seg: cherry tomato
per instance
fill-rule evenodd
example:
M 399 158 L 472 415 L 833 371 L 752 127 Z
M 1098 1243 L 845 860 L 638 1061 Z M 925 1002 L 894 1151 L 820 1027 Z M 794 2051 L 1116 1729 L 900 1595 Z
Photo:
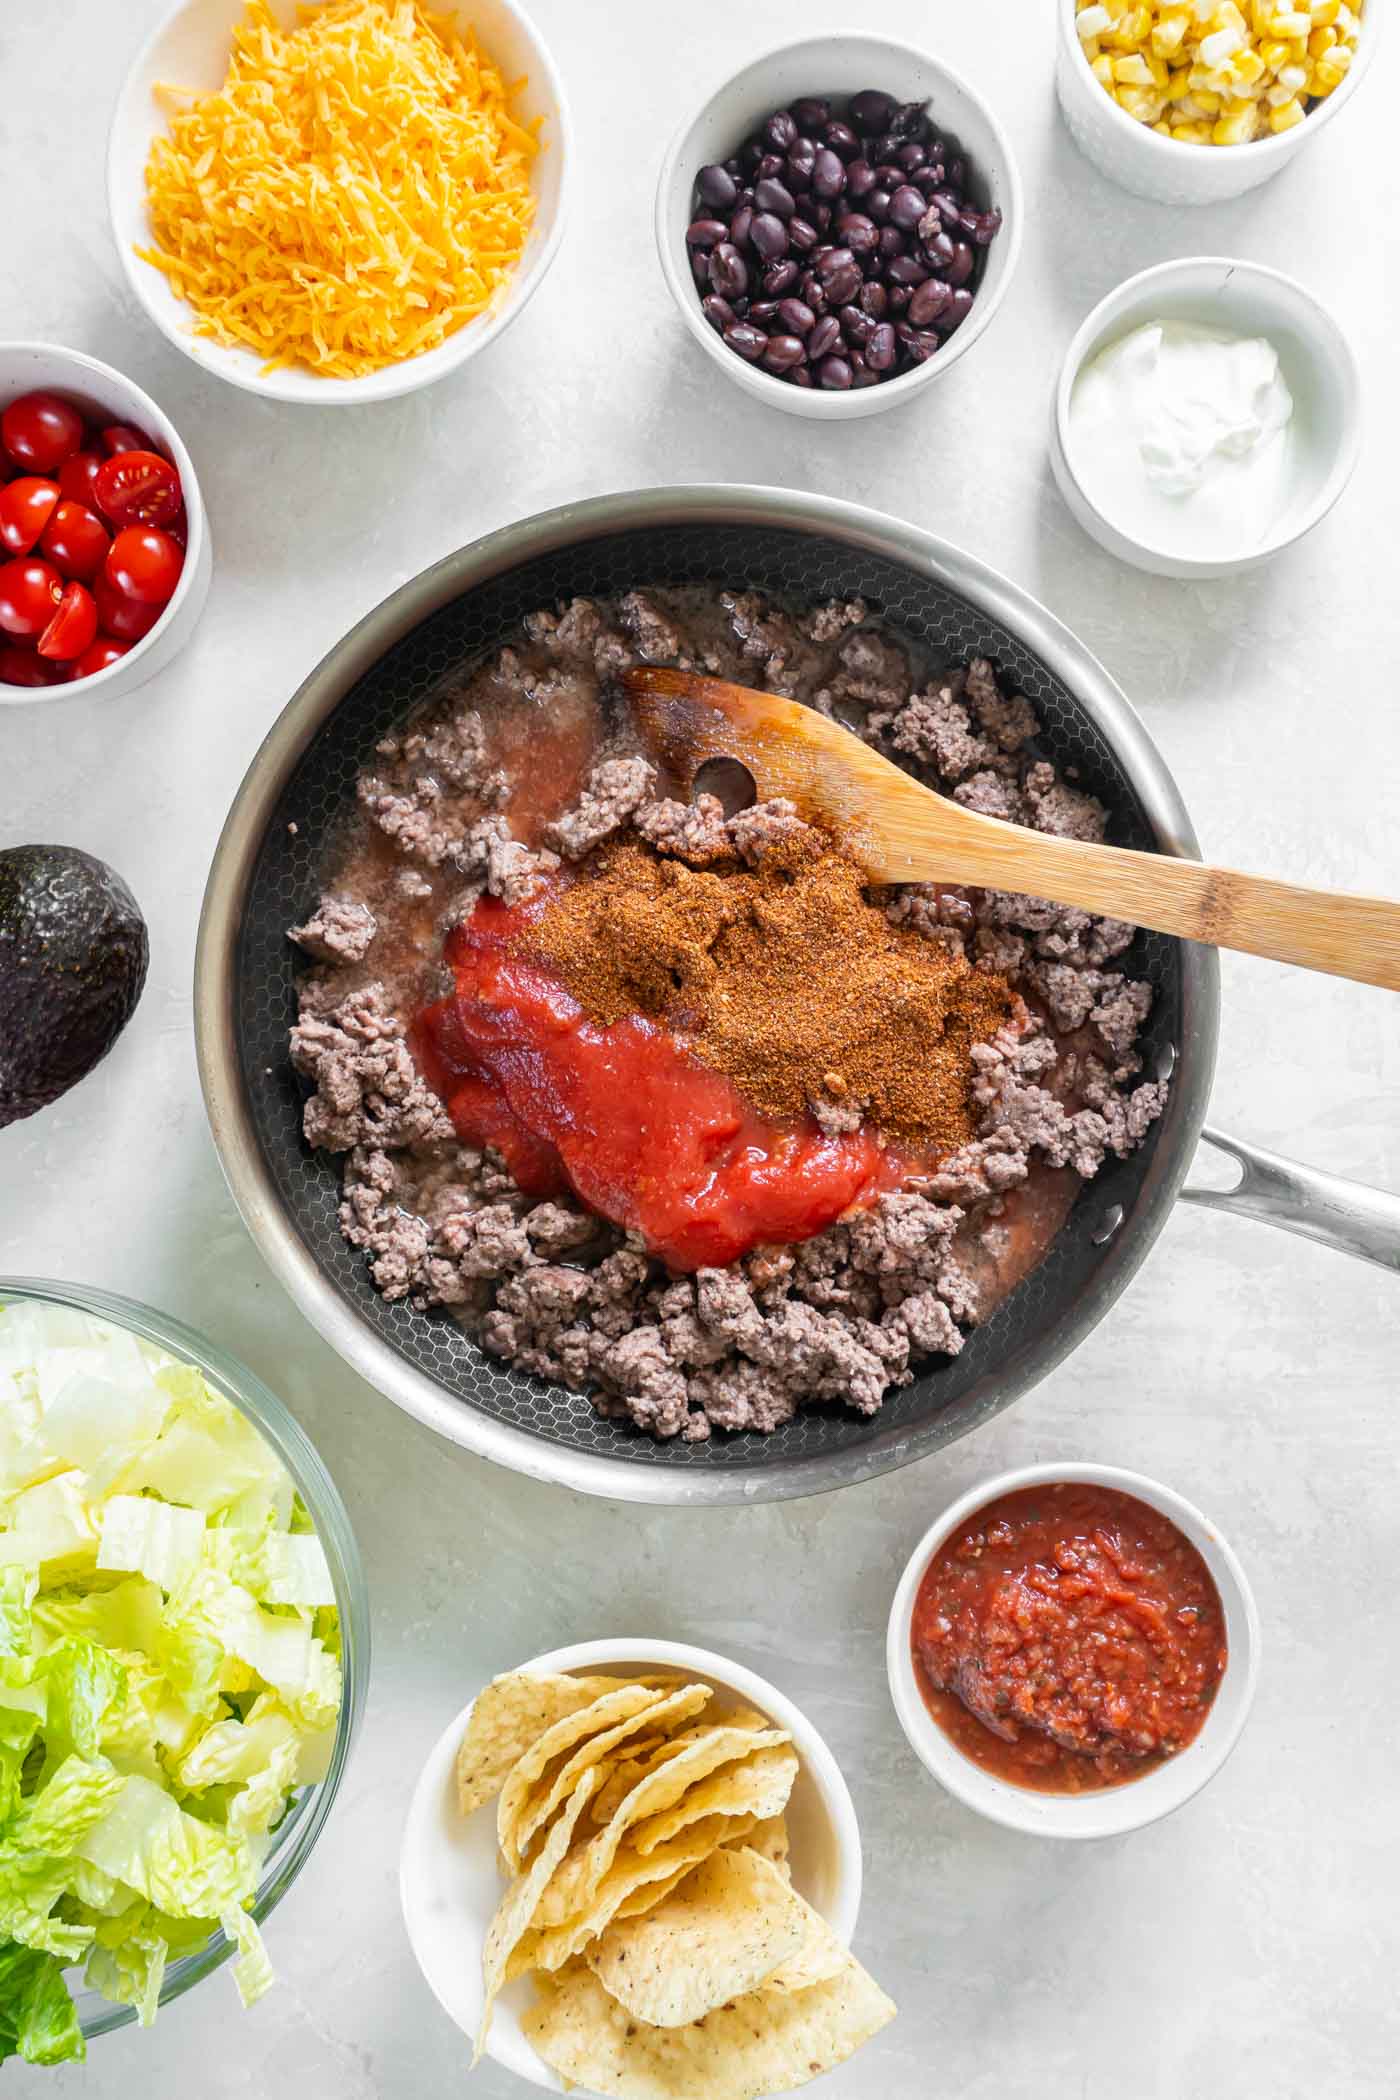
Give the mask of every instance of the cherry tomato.
M 37 655 L 33 650 L 9 646 L 0 648 L 0 684 L 32 688 L 52 685 L 61 679 L 62 674 L 58 666 Z
M 102 463 L 102 455 L 93 449 L 85 449 L 72 455 L 64 461 L 58 472 L 59 487 L 63 496 L 93 509 L 97 507 L 94 485 L 97 473 Z
M 42 554 L 66 577 L 89 579 L 101 566 L 111 544 L 110 535 L 101 520 L 82 503 L 64 499 L 59 501 L 44 532 L 41 544 Z
M 152 450 L 149 439 L 141 432 L 128 424 L 116 423 L 102 429 L 100 435 L 104 452 L 108 456 L 135 450 Z
M 187 548 L 188 530 L 188 518 L 183 503 L 176 516 L 169 520 L 164 528 L 182 549 Z
M 129 643 L 139 641 L 160 619 L 164 608 L 127 598 L 113 587 L 103 572 L 94 579 L 93 589 L 100 627 L 105 635 Z
M 21 640 L 35 640 L 48 626 L 63 591 L 63 583 L 56 570 L 45 561 L 30 558 L 11 561 L 0 567 L 0 629 Z
M 32 474 L 49 474 L 80 447 L 84 432 L 82 417 L 70 403 L 49 392 L 34 392 L 11 402 L 0 417 L 0 439 L 14 464 Z
M 72 675 L 76 678 L 87 678 L 108 667 L 129 652 L 130 644 L 101 635 L 84 652 L 74 665 Z
M 183 567 L 184 552 L 171 536 L 158 528 L 127 526 L 117 534 L 106 557 L 103 574 L 117 591 L 144 604 L 163 605 L 173 593 Z
M 118 528 L 130 525 L 165 525 L 181 508 L 180 482 L 175 469 L 157 454 L 142 449 L 116 454 L 102 463 L 95 478 L 95 494 L 101 510 Z
M 30 476 L 21 476 L 0 488 L 0 543 L 13 555 L 27 554 L 41 538 L 59 499 L 59 485 L 51 480 Z
M 83 654 L 96 639 L 98 622 L 96 605 L 91 592 L 80 582 L 72 581 L 63 588 L 56 611 L 37 643 L 38 654 L 65 663 L 71 663 Z

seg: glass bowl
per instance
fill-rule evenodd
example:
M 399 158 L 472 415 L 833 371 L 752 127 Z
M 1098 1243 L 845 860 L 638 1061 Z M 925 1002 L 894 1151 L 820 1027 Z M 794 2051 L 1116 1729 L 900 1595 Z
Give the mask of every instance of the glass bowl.
M 29 1299 L 70 1307 L 112 1322 L 196 1366 L 215 1388 L 251 1420 L 286 1465 L 324 1547 L 334 1585 L 341 1630 L 343 1685 L 341 1709 L 329 1768 L 324 1779 L 300 1793 L 272 1837 L 251 1915 L 262 1925 L 295 1880 L 312 1851 L 330 1814 L 363 1715 L 370 1665 L 368 1595 L 358 1549 L 343 1501 L 316 1449 L 285 1407 L 251 1370 L 196 1331 L 142 1303 L 86 1286 L 38 1279 L 0 1276 L 0 1302 Z M 169 1962 L 159 1999 L 161 2007 L 184 1994 L 227 1960 L 234 1949 L 218 1929 L 199 1950 Z M 134 2007 L 112 2003 L 88 1987 L 73 1991 L 82 2032 L 89 2041 L 134 2022 Z

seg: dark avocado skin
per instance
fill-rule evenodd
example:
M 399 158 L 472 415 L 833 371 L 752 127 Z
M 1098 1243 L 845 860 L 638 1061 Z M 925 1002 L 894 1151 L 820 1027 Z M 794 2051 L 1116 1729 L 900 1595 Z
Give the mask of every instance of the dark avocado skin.
M 55 845 L 25 845 L 0 850 L 0 1128 L 27 1117 L 55 1100 L 90 1072 L 112 1046 L 136 1007 L 148 973 L 149 945 L 146 924 L 130 888 L 106 863 L 76 848 Z

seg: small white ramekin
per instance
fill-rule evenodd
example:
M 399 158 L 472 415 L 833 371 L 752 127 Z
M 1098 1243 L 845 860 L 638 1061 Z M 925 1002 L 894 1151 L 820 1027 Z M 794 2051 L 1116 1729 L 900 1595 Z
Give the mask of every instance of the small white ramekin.
M 1105 1465 L 1045 1463 L 1009 1471 L 969 1490 L 940 1515 L 916 1546 L 895 1593 L 887 1632 L 887 1666 L 892 1697 L 903 1731 L 920 1761 L 953 1796 L 988 1819 L 1031 1836 L 1073 1840 L 1115 1836 L 1149 1825 L 1181 1807 L 1220 1770 L 1236 1744 L 1252 1704 L 1259 1670 L 1261 1635 L 1256 1606 L 1243 1569 L 1229 1544 L 1195 1507 L 1167 1487 L 1132 1472 Z M 1010 1784 L 971 1762 L 932 1718 L 919 1689 L 911 1647 L 912 1617 L 918 1588 L 929 1563 L 954 1529 L 989 1503 L 1019 1489 L 1060 1482 L 1097 1484 L 1137 1498 L 1169 1519 L 1200 1552 L 1219 1592 L 1225 1617 L 1229 1661 L 1201 1732 L 1190 1745 L 1139 1779 L 1115 1787 L 1073 1795 L 1046 1794 Z
M 156 624 L 115 663 L 87 678 L 34 689 L 0 683 L 0 705 L 24 703 L 46 704 L 72 697 L 118 698 L 138 689 L 173 660 L 188 642 L 204 610 L 211 578 L 212 554 L 208 523 L 193 462 L 174 424 L 141 388 L 114 368 L 86 354 L 63 346 L 34 342 L 0 343 L 0 410 L 24 393 L 47 389 L 73 400 L 93 422 L 127 422 L 150 436 L 179 472 L 187 519 L 186 557 L 175 591 Z
M 140 306 L 165 337 L 203 370 L 265 398 L 316 405 L 350 405 L 391 398 L 425 387 L 461 367 L 498 337 L 521 314 L 557 255 L 564 228 L 565 185 L 572 173 L 570 122 L 562 81 L 544 40 L 515 0 L 442 0 L 437 11 L 457 15 L 508 80 L 527 79 L 515 109 L 524 121 L 542 118 L 542 150 L 535 163 L 536 218 L 524 256 L 493 306 L 431 350 L 357 379 L 329 378 L 297 365 L 264 374 L 260 357 L 250 349 L 225 347 L 195 333 L 193 309 L 174 293 L 165 274 L 138 258 L 136 249 L 150 244 L 144 173 L 152 142 L 168 121 L 153 92 L 161 83 L 206 92 L 218 89 L 225 77 L 234 27 L 244 14 L 246 0 L 179 0 L 133 62 L 116 102 L 109 142 L 107 172 L 109 215 L 121 265 Z M 279 20 L 295 21 L 298 0 L 271 0 Z
M 504 1891 L 497 1863 L 495 1803 L 464 1820 L 456 1807 L 456 1754 L 474 1703 L 470 1702 L 445 1729 L 427 1758 L 410 1804 L 400 1854 L 400 1899 L 408 1937 L 423 1975 L 445 2012 L 464 2033 L 474 2038 L 482 2008 L 481 1950 L 486 1930 Z M 668 1641 L 615 1639 L 581 1643 L 534 1658 L 518 1668 L 543 1673 L 674 1670 L 760 1710 L 789 1733 L 801 1763 L 787 1810 L 793 1885 L 826 1920 L 843 1944 L 850 1944 L 859 1912 L 862 1865 L 859 1831 L 850 1793 L 831 1752 L 808 1718 L 772 1684 L 748 1669 L 710 1651 Z M 566 2090 L 526 2039 L 519 2022 L 534 1993 L 528 1976 L 507 1985 L 497 2003 L 486 2047 L 488 2055 L 524 2080 L 550 2092 Z
M 1004 299 L 1020 252 L 1023 212 L 1020 176 L 1008 138 L 988 103 L 960 76 L 939 59 L 909 43 L 853 32 L 814 36 L 764 52 L 714 90 L 672 140 L 661 165 L 655 201 L 655 235 L 663 275 L 686 329 L 729 379 L 756 398 L 795 416 L 832 421 L 862 418 L 906 403 L 962 359 L 985 332 Z M 980 205 L 1001 210 L 1004 223 L 988 248 L 971 313 L 936 356 L 897 379 L 846 392 L 800 389 L 746 362 L 728 347 L 705 319 L 687 259 L 685 239 L 696 175 L 701 167 L 728 158 L 769 113 L 804 95 L 842 97 L 870 88 L 886 90 L 903 101 L 927 101 L 940 136 L 953 138 L 970 163 Z
M 1094 78 L 1076 30 L 1077 0 L 1056 0 L 1058 14 L 1056 73 L 1057 94 L 1065 120 L 1079 148 L 1098 169 L 1122 187 L 1149 200 L 1176 205 L 1212 204 L 1234 198 L 1261 184 L 1288 164 L 1353 97 L 1372 61 L 1384 11 L 1384 0 L 1367 0 L 1355 58 L 1344 82 L 1329 96 L 1314 105 L 1304 122 L 1285 132 L 1237 146 L 1197 145 L 1165 137 L 1129 116 Z
M 1300 283 L 1262 265 L 1220 257 L 1187 257 L 1151 268 L 1123 282 L 1093 309 L 1068 345 L 1051 406 L 1050 459 L 1061 494 L 1077 521 L 1104 549 L 1139 569 L 1165 576 L 1201 579 L 1233 575 L 1258 566 L 1307 533 L 1331 510 L 1348 483 L 1359 455 L 1362 422 L 1360 375 L 1351 345 L 1331 313 Z M 1274 344 L 1295 406 L 1291 437 L 1297 467 L 1294 494 L 1268 537 L 1228 558 L 1199 559 L 1144 541 L 1093 503 L 1076 473 L 1069 405 L 1080 370 L 1099 350 L 1147 322 L 1170 319 L 1217 327 L 1233 333 L 1264 336 Z

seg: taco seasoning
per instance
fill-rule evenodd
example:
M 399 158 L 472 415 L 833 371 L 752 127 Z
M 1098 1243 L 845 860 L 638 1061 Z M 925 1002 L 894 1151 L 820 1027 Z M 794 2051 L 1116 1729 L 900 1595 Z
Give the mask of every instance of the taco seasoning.
M 1203 1726 L 1229 1659 L 1223 1609 L 1216 1586 L 1199 1551 L 1168 1518 L 1132 1496 L 1093 1483 L 1061 1482 L 1019 1489 L 992 1502 L 960 1524 L 929 1563 L 916 1596 L 911 1633 L 916 1678 L 929 1711 L 956 1746 L 980 1768 L 1010 1783 L 1043 1792 L 1072 1793 L 1116 1786 L 1142 1776 L 1191 1743 Z

